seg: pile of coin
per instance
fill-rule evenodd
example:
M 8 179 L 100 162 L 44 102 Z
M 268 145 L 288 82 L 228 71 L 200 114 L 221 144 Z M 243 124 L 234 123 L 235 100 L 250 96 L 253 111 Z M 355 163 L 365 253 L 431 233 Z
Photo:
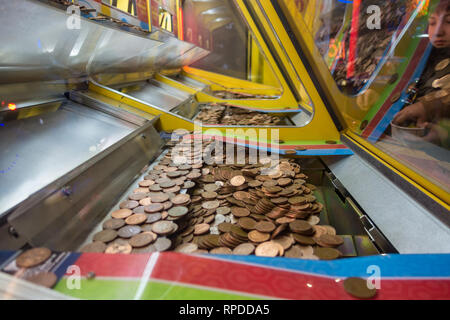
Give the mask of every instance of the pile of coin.
M 212 140 L 198 140 L 188 135 L 179 142 L 172 142 L 169 150 L 161 161 L 151 169 L 126 201 L 122 202 L 119 209 L 111 212 L 111 219 L 104 222 L 102 231 L 94 235 L 93 242 L 82 248 L 82 252 L 137 253 L 173 250 L 177 252 L 249 255 L 272 257 L 279 256 L 310 259 L 336 259 L 342 255 L 337 249 L 343 242 L 333 227 L 320 225 L 319 215 L 323 208 L 314 195 L 315 186 L 306 182 L 308 178 L 302 171 L 299 164 L 293 159 L 282 159 L 274 163 L 268 158 L 258 161 L 247 155 L 245 164 L 223 165 L 225 154 L 215 154 Z
M 238 126 L 258 125 L 263 126 L 274 125 L 278 125 L 282 124 L 282 120 L 280 117 L 269 114 L 236 107 L 214 104 L 207 105 L 202 105 L 196 120 L 205 124 L 240 125 Z
M 249 99 L 273 99 L 277 98 L 276 96 L 260 95 L 251 94 L 233 91 L 227 91 L 217 90 L 219 91 L 214 91 L 214 96 L 215 96 L 222 99 L 234 100 Z
M 143 180 L 138 183 L 138 187 L 129 195 L 127 200 L 120 203 L 120 208 L 112 212 L 110 218 L 103 223 L 103 230 L 93 235 L 93 242 L 86 245 L 79 250 L 82 252 L 94 252 L 117 253 L 142 253 L 168 251 L 172 246 L 171 236 L 175 235 L 178 230 L 185 228 L 190 206 L 193 201 L 187 191 L 197 185 L 194 181 L 202 176 L 200 169 L 202 168 L 202 149 L 196 151 L 192 141 L 179 144 L 165 155 L 163 159 L 150 170 Z M 177 158 L 175 152 L 190 157 L 177 162 L 172 161 Z M 203 149 L 208 146 L 209 142 L 203 142 Z M 189 153 L 181 151 L 191 150 Z

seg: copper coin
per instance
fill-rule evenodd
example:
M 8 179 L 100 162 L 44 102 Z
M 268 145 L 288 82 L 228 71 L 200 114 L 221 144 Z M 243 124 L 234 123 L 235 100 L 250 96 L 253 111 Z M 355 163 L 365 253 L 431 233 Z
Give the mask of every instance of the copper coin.
M 165 189 L 174 187 L 176 185 L 174 181 L 170 180 L 165 182 L 164 182 L 160 184 L 160 187 Z
M 208 184 L 203 187 L 205 191 L 210 192 L 215 192 L 219 190 L 220 188 L 220 186 L 216 184 Z
M 119 229 L 125 225 L 125 221 L 122 219 L 109 219 L 103 223 L 103 229 L 110 229 L 115 230 Z
M 24 252 L 17 258 L 16 259 L 16 264 L 18 267 L 25 268 L 30 268 L 41 264 L 47 260 L 51 255 L 51 250 L 50 250 L 46 248 L 34 248 L 28 250 Z
M 58 280 L 58 277 L 52 272 L 40 272 L 36 274 L 34 274 L 25 278 L 28 281 L 38 285 L 43 286 L 47 288 L 51 288 L 55 285 Z
M 151 198 L 147 197 L 145 198 L 140 200 L 139 203 L 140 205 L 146 207 L 144 206 L 148 206 L 152 204 Z
M 151 232 L 144 232 L 134 236 L 129 240 L 129 244 L 133 247 L 143 247 L 148 245 L 154 241 L 156 240 L 157 236 L 155 233 Z
M 295 233 L 293 234 L 292 235 L 294 240 L 298 243 L 302 245 L 315 245 L 315 243 L 316 243 L 312 237 L 305 236 Z
M 159 237 L 154 244 L 155 247 L 158 252 L 161 252 L 169 250 L 172 245 L 172 244 L 171 240 L 165 237 Z
M 216 213 L 222 215 L 226 215 L 230 213 L 231 211 L 232 210 L 228 207 L 220 207 L 216 209 Z
M 297 233 L 307 233 L 312 230 L 312 226 L 307 222 L 302 220 L 295 220 L 289 224 L 290 229 L 294 232 Z
M 232 254 L 232 250 L 230 248 L 226 247 L 218 247 L 220 248 L 216 248 L 212 249 L 209 253 L 211 254 L 222 255 L 230 255 Z
M 295 242 L 293 238 L 289 236 L 279 236 L 273 239 L 272 238 L 272 242 L 274 242 L 280 244 L 283 248 L 285 250 L 289 249 L 293 244 Z
M 292 183 L 292 179 L 288 178 L 282 178 L 277 181 L 279 186 L 283 187 L 286 186 L 290 185 Z
M 368 287 L 368 283 L 366 279 L 351 277 L 353 278 L 347 278 L 343 283 L 344 288 L 346 292 L 353 296 L 357 298 L 364 299 L 369 299 L 374 297 L 377 293 L 377 289 L 375 288 L 371 289 Z
M 257 222 L 251 218 L 245 217 L 239 219 L 238 223 L 240 227 L 246 230 L 254 230 L 257 224 Z
M 325 234 L 316 239 L 318 240 L 318 244 L 322 243 L 326 245 L 327 246 L 336 247 L 341 245 L 345 242 L 344 241 L 341 237 L 333 235 Z
M 297 197 L 292 197 L 288 200 L 290 204 L 295 205 L 304 204 L 308 201 L 307 200 L 305 197 L 301 196 L 295 196 Z
M 267 188 L 274 187 L 278 185 L 278 181 L 276 180 L 268 180 L 264 182 L 263 185 L 263 186 Z
M 169 200 L 169 195 L 162 193 L 158 193 L 154 194 L 151 194 L 150 197 L 152 202 L 155 203 L 161 203 L 165 202 Z
M 185 243 L 180 245 L 174 250 L 177 252 L 188 254 L 191 254 L 198 250 L 198 245 L 193 243 Z
M 171 202 L 176 205 L 180 205 L 188 203 L 190 199 L 190 195 L 188 194 L 180 194 L 171 199 Z
M 218 194 L 215 192 L 203 192 L 201 195 L 204 199 L 208 200 L 212 200 L 216 198 L 217 198 Z
M 164 210 L 167 210 L 171 208 L 172 206 L 173 208 L 173 203 L 171 201 L 167 201 L 163 203 L 162 203 Z
M 142 187 L 148 187 L 155 184 L 155 181 L 151 180 L 144 180 L 140 182 L 139 181 L 139 186 Z
M 95 234 L 93 238 L 94 241 L 98 241 L 106 243 L 111 241 L 115 239 L 117 236 L 117 231 L 113 230 L 104 230 Z
M 201 224 L 195 225 L 194 231 L 194 235 L 200 235 L 208 233 L 210 229 L 210 225 L 205 223 Z
M 157 250 L 153 243 L 149 245 L 144 247 L 138 248 L 133 248 L 132 250 L 132 254 L 145 254 L 157 252 Z
M 289 150 L 285 150 L 285 154 L 288 155 L 296 155 L 297 153 L 297 151 L 292 149 L 287 149 Z
M 255 254 L 256 256 L 267 257 L 276 257 L 279 253 L 279 247 L 273 243 L 271 242 L 265 242 L 260 244 L 259 244 L 255 250 Z
M 154 213 L 162 211 L 164 208 L 163 204 L 159 203 L 153 203 L 155 204 L 151 204 L 145 207 L 144 208 L 145 212 L 150 213 Z
M 86 245 L 79 249 L 79 252 L 88 253 L 103 253 L 106 249 L 106 244 L 102 242 L 97 241 Z
M 223 223 L 222 223 L 218 225 L 218 227 L 219 231 L 225 233 L 230 232 L 232 227 L 233 227 L 233 224 L 229 223 L 225 223 L 227 222 Z
M 296 151 L 305 151 L 308 149 L 304 146 L 298 146 L 294 148 Z
M 128 196 L 130 197 L 128 197 L 130 200 L 139 201 L 147 197 L 147 194 L 145 193 L 141 193 L 137 194 L 132 194 Z
M 248 185 L 253 188 L 255 188 L 261 186 L 263 183 L 262 182 L 257 180 L 252 180 L 254 181 L 250 181 Z
M 174 225 L 176 224 L 171 221 L 157 221 L 159 222 L 155 222 L 152 226 L 152 231 L 160 235 L 167 235 L 171 233 L 175 226 Z
M 170 209 L 168 211 L 169 216 L 174 217 L 181 217 L 186 215 L 189 211 L 190 210 L 186 207 L 181 206 L 177 206 Z
M 130 244 L 126 243 L 115 243 L 111 244 L 106 248 L 105 253 L 110 254 L 130 254 L 132 251 L 132 247 Z
M 294 246 L 293 246 L 288 250 L 285 253 L 285 257 L 290 258 L 301 258 L 302 256 L 302 252 L 300 248 L 296 245 Z
M 255 230 L 252 231 L 248 233 L 248 237 L 252 242 L 259 243 L 264 242 L 270 239 L 270 234 L 268 233 L 263 233 L 259 231 Z
M 150 185 L 149 190 L 154 192 L 161 191 L 162 191 L 162 189 L 160 185 L 159 184 L 155 184 L 151 186 Z
M 231 185 L 237 187 L 238 187 L 244 184 L 245 182 L 246 181 L 244 176 L 239 175 L 234 177 L 230 180 Z
M 164 189 L 164 192 L 169 193 L 177 193 L 181 190 L 180 186 L 176 186 L 178 185 L 175 186 L 170 188 Z
M 309 217 L 307 221 L 309 223 L 312 225 L 316 225 L 320 222 L 320 218 L 317 216 L 316 216 L 313 215 Z
M 125 201 L 120 204 L 119 207 L 122 209 L 129 209 L 131 210 L 139 206 L 139 202 L 138 201 L 130 200 L 129 201 Z
M 195 185 L 195 182 L 191 181 L 185 181 L 185 182 L 182 187 L 184 189 L 190 189 L 194 187 L 195 187 L 196 183 Z
M 247 256 L 253 254 L 254 250 L 255 252 L 255 247 L 253 244 L 249 243 L 243 243 L 234 248 L 232 252 L 233 254 L 238 255 Z
M 145 213 L 145 207 L 143 206 L 139 206 L 138 208 L 137 206 L 134 210 L 133 208 L 133 214 L 141 214 Z
M 118 233 L 119 237 L 127 239 L 132 237 L 135 235 L 140 233 L 141 232 L 141 228 L 138 226 L 127 225 L 118 230 Z
M 202 205 L 203 208 L 209 210 L 216 209 L 220 206 L 220 202 L 218 201 L 207 201 L 209 202 L 204 202 Z
M 147 219 L 146 223 L 150 224 L 158 221 L 162 219 L 162 215 L 159 211 L 158 213 L 150 214 L 147 215 Z
M 321 260 L 331 260 L 338 259 L 341 255 L 340 251 L 337 250 L 332 248 L 326 248 L 316 247 L 314 251 L 314 255 L 315 255 Z
M 116 219 L 124 219 L 132 215 L 133 214 L 132 210 L 126 209 L 118 209 L 120 210 L 113 211 L 111 214 L 112 217 Z
M 124 220 L 129 225 L 136 225 L 143 224 L 147 219 L 147 215 L 145 214 L 134 214 L 131 216 Z
M 261 221 L 257 223 L 255 227 L 256 230 L 265 233 L 269 233 L 275 230 L 276 228 L 275 224 L 272 223 L 268 221 Z
M 236 207 L 232 207 L 231 209 L 231 213 L 236 217 L 247 217 L 251 214 L 250 210 L 246 209 L 247 208 Z

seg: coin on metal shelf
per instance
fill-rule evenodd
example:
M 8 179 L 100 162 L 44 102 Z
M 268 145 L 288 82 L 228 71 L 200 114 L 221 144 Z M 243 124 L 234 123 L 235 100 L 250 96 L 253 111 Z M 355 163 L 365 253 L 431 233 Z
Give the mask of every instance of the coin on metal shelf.
M 318 259 L 325 260 L 331 260 L 338 259 L 341 255 L 340 251 L 337 250 L 332 248 L 326 248 L 316 247 L 313 254 L 320 258 Z
M 275 230 L 276 229 L 276 225 L 268 221 L 261 221 L 256 224 L 255 229 L 261 232 L 265 233 L 269 233 Z
M 169 195 L 164 193 L 155 193 L 150 195 L 151 201 L 154 203 L 161 203 L 165 202 L 169 200 Z
M 149 205 L 145 207 L 144 208 L 145 212 L 148 213 L 156 213 L 162 211 L 164 209 L 164 205 L 160 203 L 154 203 Z
M 155 181 L 151 180 L 142 180 L 144 181 L 140 181 L 139 184 L 140 187 L 148 187 L 155 184 Z
M 121 209 L 129 209 L 131 210 L 139 206 L 139 201 L 129 200 L 127 201 L 122 202 L 119 206 Z
M 43 286 L 47 288 L 51 288 L 55 285 L 58 280 L 58 277 L 52 272 L 40 272 L 27 277 L 24 279 L 35 284 Z
M 273 243 L 271 242 L 265 242 L 260 244 L 259 244 L 255 250 L 255 254 L 256 256 L 267 257 L 276 257 L 279 253 L 279 247 Z
M 133 213 L 133 211 L 128 209 L 118 209 L 120 210 L 113 211 L 111 214 L 112 217 L 116 219 L 124 219 L 132 215 Z
M 312 226 L 307 222 L 302 220 L 295 220 L 289 224 L 290 229 L 294 232 L 297 233 L 307 233 L 312 230 Z
M 47 260 L 51 255 L 51 251 L 47 248 L 34 248 L 26 251 L 21 254 L 16 260 L 16 264 L 18 267 L 25 268 L 29 268 L 34 267 L 41 264 Z
M 255 247 L 253 244 L 249 243 L 242 243 L 233 249 L 232 253 L 236 255 L 240 255 L 247 256 L 253 254 L 254 250 L 255 252 Z
M 106 221 L 105 221 L 102 226 L 103 226 L 103 229 L 110 229 L 115 230 L 119 229 L 125 225 L 125 221 L 122 219 L 110 219 Z
M 144 206 L 148 206 L 152 204 L 151 198 L 148 197 L 141 199 L 139 202 L 140 205 L 146 207 Z
M 158 252 L 161 252 L 169 250 L 172 245 L 172 244 L 171 240 L 165 237 L 159 237 L 154 244 L 155 247 Z
M 147 215 L 147 219 L 146 223 L 153 223 L 158 221 L 162 219 L 162 214 L 159 212 L 151 214 L 149 214 Z
M 86 245 L 81 248 L 80 248 L 79 252 L 88 253 L 103 253 L 107 247 L 105 243 L 99 241 L 95 241 Z
M 113 243 L 106 248 L 105 253 L 110 254 L 130 254 L 132 250 L 132 246 L 130 244 L 126 243 Z
M 352 278 L 348 278 L 344 280 L 343 285 L 346 292 L 353 296 L 357 298 L 364 299 L 368 299 L 372 298 L 377 294 L 377 290 L 376 288 L 370 289 L 368 286 L 368 281 L 365 279 L 353 277 Z
M 136 225 L 143 224 L 147 219 L 147 215 L 145 214 L 133 214 L 133 215 L 125 219 L 125 222 L 129 225 Z
M 96 241 L 100 241 L 105 243 L 109 242 L 113 240 L 117 237 L 117 231 L 108 229 L 99 232 L 94 235 L 93 240 Z
M 139 226 L 127 225 L 118 230 L 118 235 L 119 237 L 127 239 L 132 237 L 137 234 L 138 234 L 142 231 L 140 227 Z
M 336 247 L 341 245 L 345 242 L 344 241 L 341 237 L 335 235 L 325 234 L 319 237 L 316 242 L 320 245 L 322 243 L 328 246 Z
M 205 223 L 203 223 L 201 224 L 195 225 L 194 231 L 194 235 L 201 235 L 209 232 L 210 228 L 210 225 Z
M 246 181 L 244 176 L 239 175 L 234 177 L 230 180 L 231 185 L 235 187 L 238 187 L 244 184 L 245 182 Z
M 263 233 L 259 231 L 255 230 L 254 230 L 248 233 L 248 235 L 249 240 L 253 241 L 251 242 L 259 243 L 264 242 L 270 239 L 270 234 L 268 233 Z
M 289 150 L 285 150 L 285 154 L 288 155 L 296 155 L 297 153 L 297 151 L 292 149 L 287 149 Z
M 129 244 L 133 247 L 143 247 L 148 245 L 157 239 L 157 235 L 152 232 L 144 232 L 134 236 L 129 240 Z
M 232 250 L 230 248 L 224 247 L 213 248 L 209 253 L 211 254 L 222 255 L 230 255 L 232 254 Z
M 207 201 L 209 202 L 204 202 L 202 205 L 203 208 L 209 210 L 216 209 L 220 206 L 220 202 L 218 201 Z
M 232 207 L 231 209 L 231 213 L 236 217 L 247 217 L 252 213 L 246 208 L 236 207 Z
M 301 258 L 302 256 L 302 252 L 300 248 L 296 245 L 295 245 L 290 248 L 290 249 L 285 252 L 285 257 L 290 258 Z
M 174 250 L 177 252 L 189 254 L 193 253 L 198 250 L 198 245 L 193 243 L 184 243 L 180 245 Z
M 186 207 L 181 206 L 177 206 L 170 209 L 168 211 L 169 216 L 174 217 L 180 217 L 184 216 L 188 213 L 189 209 Z
M 178 195 L 177 195 L 173 198 L 170 200 L 173 204 L 178 205 L 182 205 L 188 203 L 190 199 L 190 195 L 188 194 L 180 194 Z
M 258 223 L 253 219 L 252 218 L 244 217 L 239 219 L 238 223 L 240 227 L 246 230 L 254 230 Z
M 152 226 L 152 231 L 160 235 L 166 235 L 171 233 L 174 228 L 174 224 L 175 225 L 172 221 L 157 221 L 159 222 L 155 222 Z

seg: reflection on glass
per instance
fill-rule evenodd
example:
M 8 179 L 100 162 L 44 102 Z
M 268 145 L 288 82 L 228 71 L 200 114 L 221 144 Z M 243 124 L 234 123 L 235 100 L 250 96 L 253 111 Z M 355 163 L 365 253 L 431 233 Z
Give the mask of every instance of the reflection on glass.
M 184 40 L 210 51 L 212 53 L 190 66 L 200 69 L 235 78 L 269 86 L 280 91 L 275 95 L 267 95 L 263 92 L 256 92 L 254 87 L 252 94 L 241 88 L 236 88 L 222 93 L 220 89 L 216 93 L 218 97 L 228 99 L 263 99 L 274 98 L 281 93 L 279 82 L 257 42 L 251 33 L 233 1 L 203 1 L 185 0 L 183 6 Z
M 284 14 L 291 16 L 291 24 L 300 34 L 314 43 L 312 55 L 317 65 L 328 69 L 343 94 L 334 97 L 347 124 L 352 131 L 397 161 L 413 170 L 439 188 L 442 195 L 450 191 L 450 154 L 449 150 L 450 106 L 450 0 L 366 0 L 340 1 L 336 0 L 298 1 L 281 0 Z M 305 24 L 311 33 L 305 35 Z

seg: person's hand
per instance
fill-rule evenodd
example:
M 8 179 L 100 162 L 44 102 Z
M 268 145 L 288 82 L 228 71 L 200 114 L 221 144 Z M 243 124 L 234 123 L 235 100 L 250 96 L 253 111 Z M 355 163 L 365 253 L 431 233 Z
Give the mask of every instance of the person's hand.
M 420 128 L 424 128 L 426 126 L 428 119 L 427 113 L 424 104 L 419 102 L 405 108 L 396 114 L 393 120 L 393 123 L 400 126 L 407 126 L 412 123 L 416 125 L 416 127 Z
M 427 135 L 422 138 L 422 139 L 426 141 L 437 145 L 441 145 L 441 142 L 447 140 L 448 138 L 449 133 L 447 130 L 436 124 L 430 123 L 426 123 L 425 125 L 427 129 Z

